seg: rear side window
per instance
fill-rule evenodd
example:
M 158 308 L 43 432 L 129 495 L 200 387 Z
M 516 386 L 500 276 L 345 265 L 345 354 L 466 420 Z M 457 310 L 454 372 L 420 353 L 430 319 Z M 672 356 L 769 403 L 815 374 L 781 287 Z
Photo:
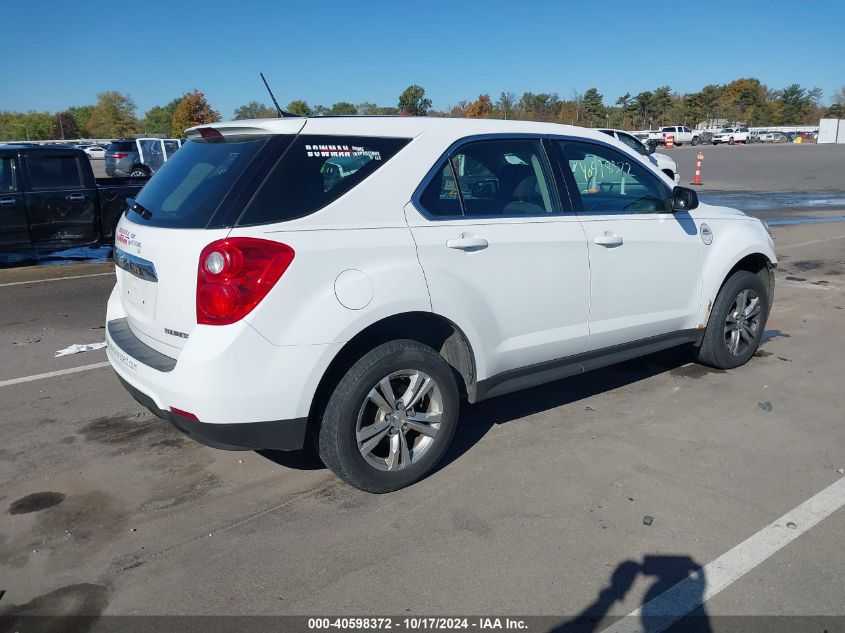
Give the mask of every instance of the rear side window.
M 12 158 L 0 158 L 0 193 L 6 193 L 17 191 L 15 173 Z
M 133 211 L 129 211 L 132 221 L 153 226 L 181 228 L 205 228 L 222 202 L 240 176 L 244 174 L 252 161 L 267 142 L 267 136 L 228 136 L 215 138 L 213 142 L 194 140 L 188 142 L 166 161 L 141 191 L 136 201 L 152 215 L 146 218 Z
M 45 190 L 80 189 L 84 187 L 80 166 L 77 158 L 73 156 L 30 155 L 26 159 L 30 184 L 30 188 L 34 191 Z
M 383 165 L 411 140 L 409 139 L 368 137 L 300 135 L 293 142 L 284 154 L 271 169 L 267 177 L 245 209 L 238 222 L 240 226 L 280 222 L 308 215 L 326 206 L 359 184 Z
M 134 142 L 128 141 L 123 141 L 121 142 L 113 142 L 108 146 L 107 150 L 109 153 L 120 152 L 131 152 L 136 150 L 136 146 Z
M 529 139 L 503 139 L 471 142 L 456 149 L 441 170 L 434 176 L 420 196 L 420 203 L 432 216 L 516 216 L 560 213 L 561 209 L 555 188 L 552 174 L 541 141 Z

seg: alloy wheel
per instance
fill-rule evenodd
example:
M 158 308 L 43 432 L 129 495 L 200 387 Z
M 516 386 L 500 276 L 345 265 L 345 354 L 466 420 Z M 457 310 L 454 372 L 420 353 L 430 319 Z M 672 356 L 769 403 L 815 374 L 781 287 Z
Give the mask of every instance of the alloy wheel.
M 759 331 L 762 308 L 760 297 L 754 290 L 747 289 L 740 292 L 734 301 L 726 317 L 724 333 L 726 349 L 734 356 L 742 356 L 755 342 Z
M 381 379 L 368 393 L 358 415 L 356 430 L 356 440 L 359 451 L 368 464 L 381 471 L 400 471 L 419 461 L 431 448 L 440 429 L 443 415 L 443 397 L 439 387 L 431 376 L 419 370 L 407 369 L 393 372 Z

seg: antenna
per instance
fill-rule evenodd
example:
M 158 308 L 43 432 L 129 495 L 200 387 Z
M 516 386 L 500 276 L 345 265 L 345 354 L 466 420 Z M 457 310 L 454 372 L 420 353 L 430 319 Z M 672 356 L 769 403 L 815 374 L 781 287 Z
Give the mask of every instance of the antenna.
M 279 118 L 298 117 L 298 115 L 282 110 L 277 101 L 267 81 L 262 72 L 259 72 L 260 76 L 274 104 Z

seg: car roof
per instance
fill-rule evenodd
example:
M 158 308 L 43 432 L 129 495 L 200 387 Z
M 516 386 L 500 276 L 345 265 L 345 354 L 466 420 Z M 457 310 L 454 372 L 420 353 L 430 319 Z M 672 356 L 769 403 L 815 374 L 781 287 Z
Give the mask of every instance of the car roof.
M 82 152 L 84 151 L 70 145 L 52 144 L 54 145 L 37 145 L 19 144 L 0 144 L 0 151 L 12 151 L 41 152 L 54 152 L 58 151 L 67 152 Z
M 187 132 L 189 137 L 198 135 L 200 129 L 208 127 L 233 132 L 254 133 L 263 131 L 273 134 L 293 134 L 300 133 L 322 135 L 341 135 L 413 138 L 421 134 L 442 136 L 444 140 L 457 140 L 468 136 L 492 134 L 570 135 L 605 140 L 607 136 L 599 130 L 555 123 L 513 120 L 400 116 L 340 116 L 336 117 L 300 117 L 242 120 L 216 123 L 190 128 Z

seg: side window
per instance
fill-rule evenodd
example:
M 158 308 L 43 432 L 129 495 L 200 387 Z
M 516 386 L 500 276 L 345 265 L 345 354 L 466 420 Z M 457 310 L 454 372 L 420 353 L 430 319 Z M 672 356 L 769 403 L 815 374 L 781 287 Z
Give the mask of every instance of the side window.
M 80 189 L 84 188 L 80 166 L 75 156 L 56 156 L 31 154 L 26 159 L 30 184 L 32 191 L 45 190 Z
M 627 134 L 621 133 L 617 133 L 618 139 L 623 143 L 638 153 L 642 155 L 648 155 L 648 151 L 646 147 L 639 141 L 635 138 Z
M 306 216 L 326 206 L 358 185 L 382 166 L 411 140 L 399 138 L 299 135 L 271 170 L 238 221 L 239 226 L 279 222 Z
M 515 216 L 560 213 L 561 207 L 556 195 L 552 174 L 541 141 L 529 139 L 504 139 L 470 142 L 460 147 L 451 155 L 450 160 L 428 186 L 421 197 L 422 205 L 434 215 L 456 215 L 462 213 L 466 216 Z M 457 214 L 453 211 L 456 199 L 459 204 Z
M 637 161 L 607 146 L 576 141 L 558 141 L 582 201 L 585 212 L 602 213 L 670 213 L 671 206 L 667 189 L 655 175 Z
M 12 158 L 0 158 L 0 193 L 11 193 L 17 191 L 16 175 Z
M 460 196 L 451 160 L 449 160 L 437 173 L 423 192 L 420 198 L 420 202 L 426 211 L 435 216 L 459 216 L 463 214 L 461 204 Z

